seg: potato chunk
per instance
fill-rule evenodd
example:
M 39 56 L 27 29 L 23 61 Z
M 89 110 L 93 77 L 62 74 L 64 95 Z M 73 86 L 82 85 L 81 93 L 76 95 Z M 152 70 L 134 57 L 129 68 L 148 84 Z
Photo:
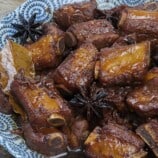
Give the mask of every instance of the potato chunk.
M 156 116 L 158 115 L 158 86 L 157 88 L 158 81 L 158 77 L 154 78 L 145 83 L 144 85 L 136 88 L 127 96 L 127 103 L 131 109 L 138 113 L 141 116 L 147 116 L 151 117 Z
M 150 147 L 154 153 L 157 158 L 158 156 L 158 131 L 157 133 L 158 129 L 158 121 L 156 120 L 151 120 L 151 121 L 142 125 L 137 128 L 136 132 L 145 142 Z
M 69 28 L 66 33 L 65 37 L 65 41 L 66 43 L 69 47 L 73 47 L 77 45 L 79 46 L 86 41 L 93 43 L 98 49 L 99 49 L 112 45 L 117 38 L 119 37 L 114 30 L 113 26 L 107 21 L 104 19 L 100 19 L 102 20 L 93 20 L 86 22 L 78 23 L 71 26 Z
M 98 63 L 96 65 L 96 73 L 95 75 L 103 85 L 107 86 L 112 85 L 126 85 L 130 84 L 135 81 L 141 81 L 146 73 L 149 65 L 150 59 L 150 43 L 148 42 L 143 42 L 141 43 L 127 46 L 123 46 L 118 48 L 112 48 L 104 49 L 101 51 Z
M 106 125 L 101 129 L 100 127 L 96 127 L 91 134 L 90 134 L 85 143 L 86 149 L 86 154 L 91 158 L 136 158 L 143 158 L 147 154 L 143 149 L 144 144 L 142 140 L 134 133 L 123 126 L 118 125 L 116 124 L 110 123 Z
M 57 66 L 59 62 L 63 52 L 65 48 L 64 35 L 63 31 L 60 30 L 57 26 L 53 24 L 49 24 L 49 26 L 45 24 L 44 26 L 44 30 L 46 34 L 45 36 L 44 36 L 40 39 L 32 44 L 30 44 L 26 46 L 29 51 L 30 49 L 31 53 L 33 62 L 35 65 L 36 70 L 42 70 L 42 69 L 55 67 Z
M 60 96 L 55 93 L 53 98 L 50 98 L 49 96 L 44 89 L 31 81 L 30 80 L 20 76 L 14 80 L 11 86 L 11 91 L 14 97 L 18 102 L 24 109 L 27 114 L 27 115 L 32 127 L 35 129 L 38 129 L 43 127 L 47 127 L 51 126 L 56 127 L 65 125 L 70 118 L 71 116 L 71 112 L 67 105 L 66 101 L 63 100 Z
M 71 93 L 72 92 L 77 91 L 82 87 L 88 87 L 93 80 L 94 69 L 96 58 L 98 52 L 94 46 L 91 44 L 87 43 L 82 45 L 81 46 L 71 54 L 59 65 L 54 73 L 54 80 L 57 85 L 61 85 L 59 86 L 64 90 Z

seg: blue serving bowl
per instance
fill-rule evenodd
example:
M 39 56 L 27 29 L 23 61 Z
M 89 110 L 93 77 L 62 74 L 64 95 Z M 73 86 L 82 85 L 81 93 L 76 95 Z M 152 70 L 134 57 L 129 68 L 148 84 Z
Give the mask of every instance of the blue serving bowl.
M 4 46 L 6 42 L 16 31 L 11 25 L 11 23 L 18 23 L 19 21 L 19 14 L 22 14 L 27 20 L 33 13 L 37 13 L 37 21 L 48 22 L 52 18 L 53 12 L 56 9 L 66 4 L 84 1 L 82 0 L 27 0 L 24 4 L 19 7 L 14 11 L 9 14 L 0 21 L 0 50 Z M 0 114 L 0 145 L 1 145 L 8 150 L 8 152 L 12 154 L 15 158 L 46 158 L 46 156 L 44 156 L 36 152 L 29 149 L 26 145 L 24 140 L 19 136 L 11 133 L 11 130 L 18 128 L 16 124 L 10 115 L 5 115 L 1 113 Z M 116 6 L 123 4 L 131 6 L 135 6 L 148 2 L 155 1 L 153 0 L 97 0 L 98 6 L 98 8 L 103 9 L 110 9 Z M 12 39 L 17 42 L 21 42 L 18 40 Z M 53 157 L 54 158 L 60 157 L 60 155 Z M 45 11 L 49 9 L 49 12 Z

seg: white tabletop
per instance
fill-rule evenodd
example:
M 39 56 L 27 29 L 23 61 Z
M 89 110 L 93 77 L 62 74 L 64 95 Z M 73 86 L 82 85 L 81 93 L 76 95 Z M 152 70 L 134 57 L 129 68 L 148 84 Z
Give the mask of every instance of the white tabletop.
M 21 4 L 26 0 L 0 0 L 0 18 L 1 18 L 7 14 L 8 13 L 14 10 Z

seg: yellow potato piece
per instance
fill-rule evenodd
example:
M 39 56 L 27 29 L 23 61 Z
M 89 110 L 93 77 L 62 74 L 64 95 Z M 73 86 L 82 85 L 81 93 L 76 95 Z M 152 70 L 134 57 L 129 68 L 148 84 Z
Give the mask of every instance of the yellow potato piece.
M 4 47 L 0 53 L 1 58 L 0 59 L 0 73 L 1 71 L 0 83 L 2 86 L 2 87 L 6 94 L 7 93 L 9 97 L 9 101 L 13 108 L 14 112 L 20 114 L 23 119 L 26 119 L 26 115 L 23 109 L 17 104 L 12 96 L 9 91 L 10 89 L 10 85 L 14 78 L 14 75 L 16 75 L 18 71 L 22 69 L 24 71 L 25 75 L 26 76 L 30 77 L 34 77 L 35 73 L 34 66 L 32 61 L 32 57 L 30 56 L 30 52 L 24 47 L 12 41 L 8 41 L 8 42 L 5 47 Z
M 20 70 L 24 70 L 25 75 L 30 77 L 34 77 L 35 73 L 34 66 L 32 61 L 32 57 L 30 56 L 30 52 L 24 47 L 12 41 L 8 41 L 8 42 L 5 47 L 4 47 L 0 53 L 1 58 L 0 59 L 0 66 L 1 74 L 0 83 L 5 91 L 7 91 L 10 89 L 10 85 L 14 78 L 14 75 Z
M 13 110 L 15 113 L 20 115 L 23 120 L 26 120 L 27 118 L 27 116 L 23 108 L 15 101 L 13 96 L 9 93 L 9 101 L 12 106 Z
M 15 68 L 18 72 L 21 69 L 23 69 L 25 73 L 25 77 L 26 76 L 34 77 L 35 73 L 34 66 L 32 60 L 31 53 L 24 47 L 12 41 L 9 41 L 10 50 L 12 54 L 14 65 Z
M 1 62 L 0 63 L 0 85 L 2 86 L 2 90 L 3 89 L 7 86 L 9 77 L 7 73 L 7 72 L 3 66 Z M 0 59 L 1 61 L 1 57 Z

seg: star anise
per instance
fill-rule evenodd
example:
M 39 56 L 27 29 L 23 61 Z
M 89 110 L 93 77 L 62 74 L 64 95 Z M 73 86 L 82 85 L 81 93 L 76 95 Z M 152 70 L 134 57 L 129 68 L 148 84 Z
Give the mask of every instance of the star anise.
M 87 119 L 88 120 L 90 121 L 91 120 L 93 116 L 98 118 L 102 118 L 102 109 L 107 108 L 112 108 L 109 103 L 105 100 L 105 96 L 107 95 L 104 89 L 105 88 L 100 88 L 96 86 L 96 83 L 94 83 L 91 87 L 89 91 L 89 93 L 83 88 L 81 89 L 81 93 L 76 94 L 69 102 L 73 109 L 79 114 L 81 114 L 86 115 Z
M 155 67 L 158 66 L 158 54 L 156 50 L 155 53 L 153 53 L 151 61 L 153 62 Z M 157 47 L 157 49 L 158 49 L 158 48 Z
M 109 21 L 117 30 L 118 25 L 119 17 L 116 13 L 112 13 L 108 12 L 110 13 L 107 12 L 106 17 L 107 21 Z
M 41 23 L 35 22 L 36 17 L 36 13 L 32 15 L 28 21 L 20 14 L 19 13 L 19 17 L 21 24 L 12 24 L 12 25 L 17 31 L 12 37 L 16 38 L 18 37 L 22 38 L 21 39 L 22 44 L 23 44 L 31 40 L 33 42 L 34 42 L 42 36 L 43 32 L 41 27 Z

